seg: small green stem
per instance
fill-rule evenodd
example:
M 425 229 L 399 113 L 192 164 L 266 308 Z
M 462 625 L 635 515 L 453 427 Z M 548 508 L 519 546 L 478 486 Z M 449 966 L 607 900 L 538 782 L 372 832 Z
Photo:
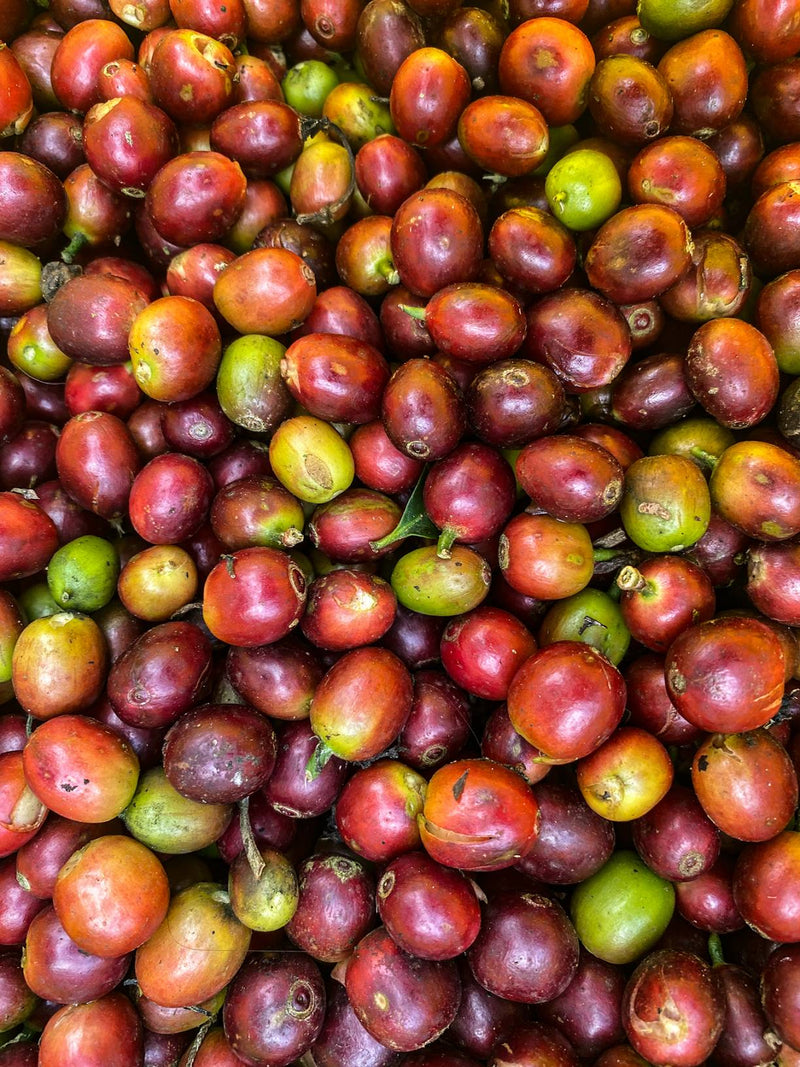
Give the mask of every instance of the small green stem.
M 83 248 L 88 242 L 88 236 L 83 232 L 77 232 L 72 238 L 67 246 L 61 253 L 62 260 L 67 264 L 71 264 Z
M 413 318 L 420 321 L 424 321 L 426 317 L 426 308 L 405 304 L 397 304 L 398 308 Z
M 692 457 L 713 470 L 720 459 L 718 456 L 703 449 L 698 446 L 694 446 L 689 450 Z
M 620 551 L 616 548 L 594 548 L 593 553 L 593 559 L 595 563 L 600 562 L 608 562 L 620 557 Z
M 306 781 L 311 782 L 316 779 L 334 754 L 333 751 L 320 739 L 306 765 L 305 772 Z
M 710 960 L 715 967 L 725 963 L 720 936 L 718 933 L 711 933 L 708 939 L 708 951 Z
M 452 526 L 445 526 L 439 536 L 437 544 L 437 556 L 444 559 L 449 559 L 451 555 L 451 548 L 457 537 L 457 532 Z
M 249 815 L 249 795 L 238 802 L 240 829 L 245 854 L 254 877 L 258 882 L 265 868 L 265 863 L 256 843 L 253 833 Z

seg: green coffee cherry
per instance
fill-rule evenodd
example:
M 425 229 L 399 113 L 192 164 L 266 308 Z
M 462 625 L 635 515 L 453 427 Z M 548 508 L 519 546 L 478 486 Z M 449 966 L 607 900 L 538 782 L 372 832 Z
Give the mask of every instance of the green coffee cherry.
M 47 583 L 54 600 L 62 609 L 90 613 L 103 607 L 114 597 L 120 568 L 119 556 L 114 546 L 106 539 L 93 535 L 85 535 L 69 542 L 54 552 L 47 569 Z
M 349 487 L 353 480 L 355 471 L 352 453 L 347 443 L 331 424 L 312 416 L 302 415 L 284 421 L 275 432 L 270 443 L 270 461 L 275 475 L 287 489 L 302 501 L 319 504 L 329 501 Z

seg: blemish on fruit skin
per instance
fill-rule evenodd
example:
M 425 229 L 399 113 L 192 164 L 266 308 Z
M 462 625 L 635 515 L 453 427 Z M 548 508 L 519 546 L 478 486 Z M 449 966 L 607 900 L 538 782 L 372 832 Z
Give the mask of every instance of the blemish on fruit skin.
M 381 992 L 376 992 L 373 996 L 373 1000 L 376 1007 L 381 1011 L 387 1011 L 389 1007 L 389 1002 L 387 997 Z
M 669 682 L 676 693 L 681 694 L 685 692 L 687 687 L 686 679 L 677 669 L 673 668 L 669 670 Z

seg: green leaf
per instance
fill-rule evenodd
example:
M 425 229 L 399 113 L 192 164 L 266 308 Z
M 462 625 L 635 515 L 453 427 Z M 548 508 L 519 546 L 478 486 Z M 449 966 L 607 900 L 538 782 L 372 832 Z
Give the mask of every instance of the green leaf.
M 388 534 L 379 540 L 370 542 L 370 546 L 375 552 L 411 536 L 415 536 L 427 539 L 439 537 L 440 532 L 425 511 L 423 500 L 423 489 L 427 468 L 425 468 L 409 498 L 402 515 L 396 527 Z
M 305 772 L 305 778 L 307 782 L 312 782 L 317 778 L 334 753 L 324 742 L 320 740 L 314 750 L 306 765 Z

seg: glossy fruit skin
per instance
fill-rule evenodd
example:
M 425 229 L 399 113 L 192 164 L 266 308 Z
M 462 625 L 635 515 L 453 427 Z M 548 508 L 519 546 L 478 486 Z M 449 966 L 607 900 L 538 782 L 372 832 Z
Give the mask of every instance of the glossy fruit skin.
M 272 932 L 283 927 L 292 916 L 297 906 L 298 898 L 297 876 L 291 863 L 280 851 L 259 845 L 258 851 L 265 866 L 257 878 L 243 848 L 233 860 L 229 868 L 228 881 L 228 890 L 233 911 L 244 925 L 257 932 Z
M 141 390 L 152 399 L 169 402 L 188 400 L 196 396 L 213 382 L 220 362 L 222 351 L 219 329 L 210 311 L 198 301 L 187 297 L 171 295 L 152 302 L 138 314 L 131 325 L 128 341 L 129 352 L 135 378 Z
M 713 505 L 723 518 L 747 536 L 764 541 L 780 541 L 793 537 L 800 529 L 800 462 L 789 452 L 769 442 L 753 440 L 736 442 L 724 451 L 712 474 L 709 485 Z
M 492 262 L 507 281 L 528 293 L 543 293 L 556 290 L 567 281 L 575 266 L 577 255 L 574 239 L 564 225 L 547 211 L 531 205 L 508 209 L 496 219 L 489 232 L 488 249 Z
M 61 105 L 67 110 L 85 112 L 100 99 L 97 88 L 98 73 L 106 63 L 121 58 L 134 59 L 133 45 L 121 27 L 107 19 L 91 19 L 86 19 L 69 29 L 60 42 L 53 57 L 51 75 L 53 89 Z
M 33 501 L 27 501 L 20 494 L 0 493 L 0 516 L 2 520 L 2 561 L 0 565 L 0 580 L 7 581 L 32 575 L 43 569 L 51 556 L 59 546 L 58 530 L 48 514 Z
M 0 219 L 0 236 L 3 240 L 31 248 L 46 242 L 58 233 L 66 215 L 66 198 L 63 188 L 51 170 L 42 163 L 18 152 L 1 152 L 0 157 L 0 172 L 7 193 Z
M 407 196 L 417 191 L 425 184 L 426 172 L 419 154 L 407 142 L 392 134 L 381 134 L 362 147 L 356 155 L 355 164 L 355 178 L 360 191 L 370 208 L 377 213 L 391 216 Z
M 458 139 L 465 152 L 482 169 L 499 173 L 507 177 L 519 177 L 535 169 L 544 159 L 549 146 L 549 135 L 547 125 L 541 111 L 531 103 L 514 96 L 495 95 L 482 97 L 468 104 L 462 111 L 458 121 Z
M 531 304 L 527 311 L 528 329 L 521 355 L 545 364 L 555 373 L 568 393 L 578 393 L 610 384 L 629 360 L 632 350 L 631 333 L 626 321 L 613 302 L 592 290 L 568 286 Z
M 375 550 L 371 546 L 371 542 L 378 541 L 395 528 L 401 516 L 401 511 L 397 503 L 382 491 L 360 488 L 353 488 L 340 495 L 336 500 L 315 508 L 306 531 L 313 545 L 332 559 L 347 563 L 372 562 L 391 548 Z M 351 436 L 349 443 L 352 450 L 353 440 Z M 358 455 L 354 456 L 358 469 Z M 371 438 L 371 430 L 367 437 Z
M 504 43 L 499 57 L 498 74 L 503 92 L 520 97 L 540 109 L 549 126 L 562 126 L 575 121 L 585 109 L 590 80 L 595 70 L 594 52 L 586 35 L 579 29 L 561 18 L 541 17 L 525 21 L 511 32 Z
M 423 847 L 433 859 L 444 865 L 474 871 L 490 871 L 512 866 L 530 846 L 538 833 L 538 806 L 534 796 L 524 779 L 513 771 L 491 760 L 457 760 L 437 770 L 430 780 L 422 814 L 418 817 Z
M 162 752 L 164 769 L 170 783 L 183 795 L 203 803 L 234 803 L 255 792 L 265 784 L 275 765 L 276 741 L 274 732 L 268 720 L 256 710 L 240 704 L 208 704 L 197 706 L 184 713 L 170 728 L 165 738 Z
M 748 569 L 747 592 L 753 604 L 768 617 L 786 625 L 797 626 L 797 580 L 796 549 L 794 544 L 784 542 L 755 546 L 749 551 L 747 562 Z
M 32 832 L 38 831 L 42 825 L 47 814 L 47 810 L 28 785 L 25 778 L 21 749 L 0 753 L 0 827 L 10 844 L 15 838 L 19 838 L 20 844 L 28 840 Z
M 183 855 L 206 847 L 219 838 L 230 824 L 233 810 L 230 805 L 202 804 L 183 797 L 170 785 L 160 765 L 149 769 L 142 774 L 134 795 L 124 813 L 124 823 L 129 833 L 154 851 L 171 855 Z
M 440 671 L 420 669 L 413 673 L 413 697 L 411 710 L 398 739 L 398 758 L 421 772 L 440 766 L 460 753 L 468 737 L 470 718 L 466 695 Z
M 296 911 L 287 924 L 286 933 L 292 943 L 318 961 L 332 963 L 347 959 L 355 946 L 375 923 L 375 880 L 368 864 L 355 855 L 343 852 L 313 853 L 298 867 L 299 899 Z M 327 906 L 331 901 L 336 901 L 336 910 Z
M 397 946 L 384 928 L 379 928 L 366 936 L 356 947 L 347 969 L 345 980 L 348 997 L 360 1022 L 380 1042 L 393 1050 L 408 1052 L 422 1047 L 441 1035 L 454 1018 L 460 1001 L 460 983 L 455 964 L 451 961 L 424 961 L 408 955 Z
M 340 495 L 351 485 L 354 475 L 354 459 L 347 443 L 331 424 L 309 415 L 299 415 L 282 421 L 270 440 L 269 457 L 275 475 L 289 491 L 301 500 L 309 503 L 322 504 Z
M 709 869 L 717 859 L 720 849 L 720 834 L 690 789 L 675 783 L 660 803 L 632 824 L 633 842 L 638 852 L 652 870 L 660 876 L 675 882 L 690 880 Z
M 500 1067 L 509 1060 L 505 1057 L 512 1057 L 511 1062 L 546 1065 L 556 1067 L 571 1067 L 579 1062 L 571 1044 L 556 1027 L 537 1021 L 529 1021 L 514 1028 L 505 1039 L 499 1042 L 490 1061 L 491 1067 Z
M 629 430 L 650 430 L 673 424 L 675 420 L 695 408 L 696 400 L 688 385 L 683 355 L 668 353 L 658 353 L 626 366 L 613 384 L 611 405 L 613 416 Z
M 474 695 L 491 700 L 504 700 L 515 673 L 537 647 L 536 639 L 515 616 L 498 608 L 482 605 L 471 612 L 453 619 L 446 626 L 442 636 L 441 647 L 442 664 L 450 677 L 461 687 Z
M 448 1036 L 456 1045 L 461 1054 L 473 1057 L 480 1061 L 489 1057 L 495 1045 L 509 1036 L 513 1030 L 522 1024 L 528 1017 L 528 1010 L 524 1005 L 496 997 L 475 980 L 465 958 L 457 962 L 462 986 L 462 995 L 459 1010 L 448 1032 Z
M 608 738 L 621 720 L 625 699 L 625 686 L 621 675 L 601 653 L 580 642 L 561 641 L 540 650 L 532 655 L 518 671 L 509 687 L 508 698 L 509 716 L 516 730 L 531 744 L 540 749 L 545 759 L 551 762 L 568 762 L 589 754 Z
M 564 991 L 574 976 L 578 966 L 579 950 L 578 938 L 566 914 L 558 903 L 539 894 L 506 892 L 498 895 L 487 906 L 478 937 L 468 952 L 467 958 L 474 977 L 492 993 L 513 1001 L 536 1004 L 550 1000 Z
M 576 888 L 572 897 L 570 913 L 582 945 L 594 955 L 607 962 L 619 964 L 631 963 L 655 945 L 668 925 L 674 910 L 675 892 L 671 883 L 655 875 L 632 851 L 618 849 L 602 868 Z
M 572 435 L 563 434 L 530 443 L 522 450 L 515 465 L 517 477 L 533 503 L 542 508 L 555 518 L 565 522 L 587 523 L 603 518 L 616 509 L 622 494 L 624 472 L 614 457 L 600 446 Z
M 301 324 L 311 311 L 317 293 L 315 274 L 296 253 L 282 248 L 255 248 L 239 257 L 220 276 L 213 290 L 214 303 L 219 311 L 235 330 L 244 335 L 255 334 L 281 335 Z
M 85 116 L 83 138 L 87 161 L 99 178 L 115 192 L 134 197 L 140 197 L 145 193 L 156 173 L 178 150 L 178 134 L 173 124 L 166 114 L 152 104 L 130 96 L 125 96 L 95 104 Z
M 631 465 L 626 472 L 620 512 L 625 529 L 638 546 L 650 552 L 678 551 L 696 542 L 704 534 L 710 520 L 711 502 L 706 481 L 696 465 L 684 456 L 665 456 L 644 457 Z
M 33 112 L 33 100 L 31 86 L 23 68 L 14 53 L 4 42 L 4 47 L 0 55 L 0 68 L 3 73 L 4 83 L 8 85 L 8 93 L 0 117 L 0 132 L 5 136 L 23 133 L 31 119 Z
M 302 541 L 305 518 L 299 501 L 272 478 L 255 476 L 237 479 L 227 484 L 218 491 L 211 505 L 209 519 L 212 530 L 224 547 L 233 550 L 261 546 L 279 549 L 292 547 Z
M 281 362 L 281 373 L 292 395 L 311 415 L 330 422 L 363 423 L 372 421 L 380 415 L 381 397 L 390 375 L 389 367 L 381 353 L 371 345 L 358 339 L 332 334 L 310 333 L 294 341 L 287 349 Z
M 450 136 L 461 113 L 470 98 L 470 82 L 466 71 L 458 61 L 440 48 L 422 47 L 413 51 L 400 65 L 393 78 L 389 98 L 392 119 L 400 137 L 409 144 L 422 147 L 432 147 L 443 142 Z
M 236 104 L 222 111 L 213 121 L 210 133 L 210 142 L 213 149 L 238 162 L 249 179 L 270 178 L 293 163 L 303 149 L 298 116 L 288 104 L 275 100 L 262 100 Z
M 539 832 L 536 839 L 516 866 L 530 878 L 553 885 L 574 885 L 580 883 L 600 869 L 610 857 L 615 845 L 614 825 L 591 810 L 575 786 L 550 780 L 536 783 L 535 793 L 540 811 Z
M 249 959 L 235 977 L 228 992 L 223 1012 L 223 1024 L 231 1049 L 247 1064 L 265 1063 L 288 1064 L 308 1050 L 320 1031 L 325 1011 L 325 992 L 322 974 L 314 961 L 300 955 L 281 952 L 266 952 Z
M 671 316 L 681 321 L 702 322 L 728 315 L 735 315 L 741 310 L 752 290 L 752 269 L 749 257 L 733 238 L 721 232 L 704 229 L 693 234 L 692 267 L 669 289 L 659 297 L 660 306 Z
M 126 807 L 134 795 L 139 777 L 139 762 L 132 748 L 119 734 L 100 723 L 81 715 L 61 715 L 42 724 L 30 737 L 23 752 L 23 764 L 26 780 L 39 798 L 51 810 L 65 817 L 92 823 L 105 822 L 119 815 Z
M 544 600 L 559 599 L 579 592 L 588 585 L 593 573 L 592 545 L 587 530 L 582 524 L 562 522 L 546 514 L 533 515 L 524 512 L 511 519 L 501 532 L 498 554 L 500 568 L 506 580 L 518 592 Z
M 579 761 L 576 768 L 576 780 L 583 797 L 592 809 L 612 821 L 626 822 L 643 816 L 665 796 L 673 781 L 674 769 L 665 746 L 645 730 L 630 726 L 623 726 L 591 753 Z
M 761 728 L 743 733 L 715 734 L 705 740 L 696 750 L 692 763 L 692 780 L 697 797 L 707 815 L 724 832 L 739 841 L 763 841 L 771 839 L 787 827 L 795 807 L 798 789 L 796 772 L 784 747 L 766 730 Z
M 447 284 L 476 280 L 482 253 L 483 232 L 478 212 L 464 196 L 444 189 L 424 189 L 407 198 L 394 215 L 391 234 L 391 252 L 401 281 L 412 293 L 429 297 Z
M 133 642 L 114 662 L 108 676 L 108 694 L 119 716 L 134 727 L 158 728 L 170 725 L 184 712 L 201 700 L 209 685 L 211 664 L 211 644 L 199 627 L 191 623 L 176 620 L 151 627 Z
M 88 412 L 71 418 L 63 427 L 56 448 L 56 462 L 59 478 L 66 492 L 83 507 L 106 519 L 118 518 L 125 512 L 134 478 L 142 463 L 126 425 L 116 416 L 103 412 Z
M 177 545 L 154 545 L 135 552 L 122 567 L 117 584 L 117 594 L 125 608 L 136 617 L 150 623 L 165 622 L 177 611 L 191 602 L 197 590 L 199 578 L 196 566 L 189 552 Z
M 724 1020 L 724 1001 L 718 976 L 708 964 L 691 954 L 674 950 L 662 950 L 647 956 L 632 974 L 625 991 L 622 1010 L 623 1022 L 629 1039 L 636 1050 L 646 1058 L 668 1059 L 677 1066 L 701 1064 L 713 1049 L 722 1031 Z M 667 1004 L 679 1021 L 678 1027 L 661 1019 Z
M 689 626 L 712 618 L 715 610 L 715 597 L 711 581 L 703 570 L 682 556 L 664 556 L 649 558 L 624 576 L 621 586 L 624 590 L 620 599 L 620 605 L 623 617 L 634 638 L 653 651 L 666 652 L 674 639 Z
M 424 853 L 411 851 L 396 858 L 386 867 L 377 885 L 377 903 L 379 916 L 394 940 L 408 953 L 421 958 L 437 960 L 452 958 L 467 950 L 477 936 L 481 925 L 481 910 L 475 891 L 463 874 L 438 864 Z
M 666 137 L 640 151 L 633 162 L 628 173 L 628 187 L 632 197 L 638 203 L 649 202 L 663 203 L 677 210 L 692 229 L 702 226 L 712 218 L 723 202 L 726 185 L 722 167 L 715 153 L 703 143 L 689 137 Z
M 516 488 L 510 465 L 495 450 L 475 441 L 460 444 L 428 470 L 423 487 L 423 501 L 429 517 L 444 533 L 454 535 L 457 541 L 476 544 L 496 535 L 510 515 L 514 505 Z M 440 551 L 447 551 L 440 542 Z
M 486 559 L 473 549 L 460 545 L 454 545 L 446 559 L 440 556 L 435 545 L 411 550 L 399 558 L 392 572 L 390 580 L 399 604 L 418 613 L 435 616 L 451 616 L 469 611 L 481 604 L 488 594 L 491 580 L 491 570 Z
M 182 248 L 201 242 L 213 242 L 223 239 L 245 206 L 246 180 L 239 164 L 217 152 L 186 152 L 175 156 L 163 165 L 150 182 L 143 205 L 158 235 L 167 241 Z
M 54 885 L 53 900 L 56 911 L 66 931 L 83 951 L 104 957 L 121 956 L 138 948 L 158 927 L 166 914 L 169 901 L 169 884 L 161 863 L 146 847 L 128 837 L 108 834 L 91 841 L 72 854 L 59 872 Z
M 279 730 L 277 758 L 275 768 L 263 791 L 266 798 L 277 811 L 293 818 L 313 818 L 322 814 L 333 805 L 349 774 L 349 764 L 335 755 L 329 758 L 315 778 L 305 773 L 310 761 L 316 757 L 321 743 L 307 720 L 285 723 Z
M 122 992 L 114 991 L 88 1004 L 67 1005 L 59 1009 L 46 1023 L 40 1039 L 38 1062 L 41 1067 L 99 1067 L 104 1064 L 108 1067 L 121 1067 L 143 1056 L 143 1027 L 139 1016 L 127 997 Z
M 37 914 L 29 924 L 24 940 L 25 948 L 23 971 L 27 985 L 37 996 L 62 1004 L 86 1003 L 111 992 L 129 969 L 130 955 L 105 959 L 81 951 L 64 930 L 52 906 L 48 905 Z
M 569 1041 L 577 1054 L 590 1057 L 607 1048 L 624 1036 L 620 1015 L 620 1009 L 625 982 L 623 973 L 617 966 L 599 960 L 582 949 L 579 959 L 578 968 L 571 982 L 562 994 L 537 1008 L 537 1017 L 557 1028 Z
M 224 412 L 233 423 L 255 433 L 272 433 L 287 414 L 292 399 L 280 377 L 279 365 L 285 347 L 272 338 L 256 334 L 248 334 L 233 341 L 224 350 L 217 374 L 216 386 L 218 399 Z
M 384 579 L 353 570 L 339 569 L 315 579 L 309 587 L 306 610 L 301 622 L 301 629 L 305 637 L 316 647 L 337 651 L 344 651 L 363 645 L 370 645 L 380 640 L 392 624 L 396 611 L 396 598 L 390 586 Z
M 212 477 L 198 460 L 179 452 L 154 457 L 137 475 L 131 486 L 128 507 L 131 523 L 137 533 L 151 544 L 176 544 L 194 534 L 205 518 L 211 504 L 213 489 Z
M 733 429 L 746 428 L 760 423 L 774 405 L 779 392 L 779 368 L 770 344 L 761 332 L 747 323 L 732 319 L 718 319 L 700 326 L 693 336 L 686 357 L 687 380 L 692 391 L 708 412 L 720 423 Z
M 673 45 L 659 61 L 658 70 L 668 85 L 674 101 L 672 133 L 704 137 L 723 128 L 738 117 L 744 105 L 748 87 L 746 64 L 740 48 L 730 35 L 719 29 L 703 31 Z
M 692 627 L 676 638 L 667 654 L 665 674 L 670 698 L 684 717 L 702 729 L 711 732 L 734 733 L 764 726 L 778 709 L 784 692 L 784 655 L 777 636 L 763 623 L 750 617 L 716 617 Z
M 180 1007 L 200 1003 L 212 996 L 225 986 L 238 971 L 250 946 L 251 932 L 236 919 L 231 910 L 228 895 L 222 887 L 214 883 L 199 882 L 173 895 L 166 917 L 148 941 L 137 950 L 135 960 L 136 977 L 143 994 L 166 1007 Z
M 797 1005 L 797 984 L 798 962 L 796 945 L 777 947 L 770 956 L 761 977 L 761 993 L 763 1005 L 767 1018 L 780 1039 L 794 1048 L 800 1040 L 796 1017 Z
M 176 123 L 210 123 L 232 100 L 235 60 L 229 48 L 205 34 L 189 29 L 170 29 L 160 37 L 151 56 L 148 74 L 155 101 Z
M 457 445 L 466 427 L 466 414 L 462 395 L 453 378 L 432 361 L 414 358 L 402 363 L 393 373 L 383 393 L 381 404 L 381 416 L 386 433 L 396 448 L 413 459 L 431 461 L 443 458 Z
M 241 549 L 216 565 L 208 577 L 204 588 L 203 609 L 204 620 L 214 636 L 230 645 L 252 647 L 271 643 L 285 637 L 297 623 L 304 609 L 306 593 L 305 579 L 299 567 L 280 550 L 264 547 Z
M 105 640 L 98 625 L 90 616 L 59 611 L 53 615 L 35 619 L 24 628 L 14 646 L 11 664 L 11 678 L 17 699 L 26 712 L 42 720 L 86 710 L 101 694 L 108 668 L 108 655 Z
M 800 857 L 800 836 L 795 831 L 785 830 L 768 841 L 747 845 L 738 858 L 734 872 L 733 891 L 736 905 L 745 921 L 764 937 L 777 942 L 795 942 L 799 939 L 797 897 L 795 875 Z
M 307 718 L 314 689 L 324 672 L 312 650 L 291 639 L 249 649 L 233 647 L 228 650 L 226 661 L 226 675 L 231 684 L 247 703 L 273 719 L 292 720 Z
M 411 676 L 404 664 L 390 651 L 374 646 L 365 646 L 346 653 L 328 670 L 315 691 L 310 710 L 310 723 L 317 736 L 339 757 L 346 760 L 368 759 L 384 751 L 397 736 L 410 711 L 412 696 Z
M 334 980 L 326 986 L 326 1003 L 325 1020 L 312 1048 L 313 1060 L 321 1067 L 337 1067 L 350 1062 L 357 1062 L 366 1067 L 394 1067 L 398 1062 L 399 1053 L 394 1052 L 379 1042 L 366 1031 L 359 1021 L 349 1002 L 344 986 Z
M 659 137 L 671 124 L 674 108 L 671 93 L 663 76 L 648 62 L 633 56 L 619 54 L 601 59 L 597 64 L 589 86 L 588 107 L 602 135 L 624 146 L 639 147 Z
M 358 769 L 346 784 L 337 798 L 336 811 L 336 824 L 341 836 L 353 851 L 373 862 L 382 863 L 419 846 L 420 841 L 417 817 L 423 806 L 427 783 L 418 772 L 394 759 L 382 759 L 365 768 Z M 364 826 L 362 813 L 370 809 L 374 815 L 369 825 Z
M 586 255 L 585 267 L 588 278 L 593 287 L 619 305 L 656 297 L 672 286 L 691 265 L 691 236 L 684 220 L 671 208 L 660 205 L 640 204 L 622 209 L 602 226 Z M 624 246 L 625 267 L 618 256 Z
M 526 329 L 525 317 L 519 301 L 509 293 L 496 287 L 477 283 L 456 283 L 439 290 L 425 306 L 425 321 L 432 338 L 439 350 L 455 358 L 481 364 L 512 357 L 522 343 Z

